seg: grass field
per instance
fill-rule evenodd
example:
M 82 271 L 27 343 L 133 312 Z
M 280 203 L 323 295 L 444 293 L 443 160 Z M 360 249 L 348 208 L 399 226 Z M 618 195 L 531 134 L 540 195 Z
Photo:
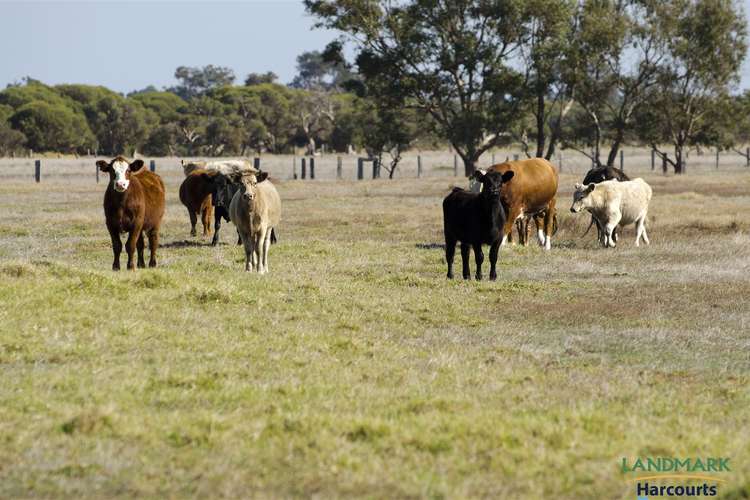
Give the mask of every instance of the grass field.
M 640 165 L 654 192 L 648 225 L 651 247 L 634 248 L 634 229 L 625 229 L 617 249 L 599 250 L 592 234 L 580 239 L 589 217 L 569 213 L 572 187 L 583 171 L 562 174 L 559 198 L 560 229 L 548 254 L 536 246 L 504 248 L 500 253 L 498 282 L 446 281 L 443 257 L 441 200 L 459 179 L 442 175 L 374 181 L 279 181 L 284 217 L 269 258 L 270 275 L 246 274 L 232 225 L 225 225 L 219 247 L 189 237 L 188 218 L 176 195 L 181 176 L 177 163 L 164 163 L 168 200 L 157 270 L 111 272 L 111 250 L 101 207 L 105 185 L 93 182 L 93 160 L 51 167 L 39 185 L 32 182 L 27 164 L 5 160 L 0 171 L 0 498 L 54 497 L 357 497 L 635 498 L 634 483 L 618 469 L 622 456 L 731 457 L 732 471 L 719 486 L 720 498 L 750 497 L 750 221 L 750 169 L 696 170 L 684 177 L 663 177 Z

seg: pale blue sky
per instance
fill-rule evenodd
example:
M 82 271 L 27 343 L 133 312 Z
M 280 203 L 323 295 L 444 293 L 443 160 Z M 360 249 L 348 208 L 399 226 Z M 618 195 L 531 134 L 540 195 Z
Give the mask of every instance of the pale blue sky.
M 0 89 L 28 75 L 50 84 L 67 83 L 100 84 L 121 92 L 129 92 L 151 84 L 160 87 L 174 85 L 173 72 L 178 65 L 197 66 L 212 64 L 232 67 L 240 83 L 249 72 L 275 71 L 283 83 L 289 83 L 295 74 L 295 57 L 304 51 L 321 49 L 335 37 L 334 33 L 311 29 L 314 20 L 307 16 L 300 0 L 250 0 L 229 2 L 165 1 L 160 2 L 91 0 L 84 2 L 54 1 L 40 2 L 31 0 L 11 2 L 0 0 Z M 750 60 L 743 67 L 742 88 L 750 88 Z M 750 0 L 741 0 L 746 12 L 750 12 Z

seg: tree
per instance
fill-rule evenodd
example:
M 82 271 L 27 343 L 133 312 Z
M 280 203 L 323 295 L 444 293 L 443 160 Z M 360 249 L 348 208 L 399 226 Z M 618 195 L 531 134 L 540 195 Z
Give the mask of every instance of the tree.
M 60 104 L 52 104 L 42 101 L 32 101 L 20 107 L 10 119 L 11 126 L 26 136 L 28 147 L 38 151 L 45 151 L 82 152 L 94 145 L 95 139 L 84 117 L 71 109 Z
M 306 8 L 320 20 L 317 25 L 343 32 L 354 42 L 358 51 L 356 61 L 359 74 L 377 96 L 417 109 L 431 116 L 441 136 L 449 141 L 464 161 L 466 175 L 472 174 L 480 156 L 499 142 L 520 114 L 525 81 L 522 74 L 513 68 L 512 59 L 521 44 L 523 8 L 520 1 L 448 0 L 393 2 L 386 0 L 305 0 Z
M 730 84 L 738 79 L 739 71 L 746 52 L 746 23 L 742 14 L 730 0 L 675 0 L 668 3 L 654 3 L 653 7 L 659 21 L 659 28 L 665 36 L 666 42 L 662 49 L 662 63 L 659 68 L 657 83 L 648 94 L 641 118 L 645 126 L 639 127 L 638 134 L 646 142 L 679 174 L 683 173 L 687 148 L 701 143 L 712 123 L 707 118 L 711 111 L 727 92 Z M 663 143 L 671 144 L 674 152 L 673 158 L 661 147 Z
M 145 108 L 154 112 L 158 117 L 161 124 L 172 123 L 177 122 L 182 114 L 186 111 L 187 106 L 187 102 L 174 93 L 161 91 L 151 91 L 149 92 L 143 92 L 132 95 L 129 99 L 138 102 Z
M 576 1 L 572 0 L 531 0 L 525 2 L 524 25 L 524 34 L 520 52 L 528 85 L 528 107 L 533 123 L 529 123 L 525 120 L 520 120 L 515 135 L 517 140 L 522 143 L 528 157 L 528 129 L 535 130 L 534 137 L 536 144 L 535 156 L 551 159 L 561 134 L 562 122 L 572 106 L 574 82 L 567 73 L 571 71 L 571 63 L 573 58 L 571 54 L 572 40 L 576 29 L 575 14 Z
M 324 54 L 318 51 L 312 51 L 308 52 L 304 52 L 297 57 L 297 69 L 298 73 L 290 84 L 290 87 L 300 89 L 323 91 L 341 91 L 345 83 L 353 77 L 349 66 L 343 58 L 333 59 L 329 58 Z
M 274 83 L 278 80 L 278 76 L 272 71 L 269 71 L 263 74 L 259 73 L 251 73 L 246 77 L 245 82 L 245 86 L 250 86 L 263 84 L 268 83 Z
M 176 69 L 174 76 L 181 84 L 168 90 L 174 93 L 185 99 L 189 99 L 204 94 L 212 89 L 224 86 L 232 85 L 235 79 L 234 73 L 230 68 L 212 65 L 208 65 L 201 68 L 181 66 Z
M 577 27 L 569 55 L 567 78 L 575 93 L 575 98 L 587 117 L 591 135 L 573 137 L 564 144 L 590 157 L 595 165 L 601 165 L 601 148 L 604 141 L 609 142 L 610 148 L 606 156 L 606 165 L 613 166 L 619 150 L 628 135 L 633 133 L 635 113 L 644 103 L 650 89 L 656 82 L 658 68 L 662 58 L 662 49 L 665 39 L 659 27 L 658 17 L 651 5 L 651 0 L 627 0 L 613 1 L 589 0 L 581 3 L 577 16 Z M 591 153 L 583 149 L 583 145 L 591 148 Z
M 0 121 L 0 156 L 8 156 L 9 154 L 19 150 L 23 147 L 26 142 L 26 138 L 24 134 L 16 130 L 13 130 L 6 121 Z

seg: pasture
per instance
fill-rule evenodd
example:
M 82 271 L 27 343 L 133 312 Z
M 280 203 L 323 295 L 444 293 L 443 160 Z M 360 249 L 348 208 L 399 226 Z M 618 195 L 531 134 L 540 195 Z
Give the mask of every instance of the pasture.
M 569 213 L 573 184 L 581 179 L 586 165 L 572 165 L 562 172 L 558 200 L 559 228 L 548 254 L 535 245 L 501 249 L 497 282 L 445 280 L 441 202 L 452 185 L 466 185 L 464 177 L 452 177 L 452 156 L 420 180 L 409 174 L 386 180 L 331 180 L 335 159 L 321 159 L 317 181 L 290 181 L 291 158 L 268 161 L 284 204 L 278 244 L 270 248 L 269 275 L 246 274 L 233 225 L 225 223 L 218 248 L 189 235 L 188 216 L 176 193 L 183 176 L 177 159 L 159 160 L 157 171 L 168 185 L 158 269 L 112 273 L 110 244 L 101 206 L 107 178 L 95 184 L 93 159 L 47 161 L 41 184 L 34 184 L 29 160 L 2 160 L 0 171 L 0 497 L 358 497 L 635 498 L 633 482 L 618 469 L 622 456 L 731 457 L 732 471 L 718 489 L 726 499 L 750 496 L 750 390 L 750 169 L 728 161 L 717 173 L 709 163 L 677 178 L 650 171 L 647 155 L 625 170 L 645 177 L 654 191 L 648 223 L 651 246 L 635 248 L 633 226 L 624 229 L 617 249 L 599 249 L 593 231 L 581 239 L 590 217 Z

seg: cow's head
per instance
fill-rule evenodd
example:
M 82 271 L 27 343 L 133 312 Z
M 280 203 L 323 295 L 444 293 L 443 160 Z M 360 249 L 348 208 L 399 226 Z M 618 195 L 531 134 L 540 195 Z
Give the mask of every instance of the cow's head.
M 121 193 L 125 192 L 128 188 L 130 184 L 130 176 L 132 172 L 136 172 L 142 168 L 144 164 L 143 160 L 138 159 L 130 163 L 122 156 L 118 156 L 108 163 L 102 160 L 96 162 L 97 167 L 103 172 L 109 173 L 110 181 L 113 185 L 114 190 Z
M 240 194 L 245 201 L 252 203 L 254 200 L 257 193 L 257 184 L 264 181 L 268 178 L 268 172 L 244 172 L 240 178 L 240 189 L 239 187 Z
M 503 183 L 509 182 L 514 177 L 514 173 L 511 169 L 503 173 L 492 170 L 486 173 L 478 170 L 472 174 L 473 179 L 478 183 L 481 184 L 481 194 L 485 196 L 500 196 L 500 191 Z
M 212 189 L 212 202 L 213 206 L 228 208 L 232 198 L 236 190 L 236 181 L 221 173 L 208 173 L 206 172 L 201 174 L 211 185 Z
M 585 209 L 592 206 L 590 194 L 595 190 L 596 184 L 592 183 L 585 185 L 578 183 L 575 186 L 575 190 L 573 196 L 573 203 L 570 210 L 574 213 L 578 213 Z

